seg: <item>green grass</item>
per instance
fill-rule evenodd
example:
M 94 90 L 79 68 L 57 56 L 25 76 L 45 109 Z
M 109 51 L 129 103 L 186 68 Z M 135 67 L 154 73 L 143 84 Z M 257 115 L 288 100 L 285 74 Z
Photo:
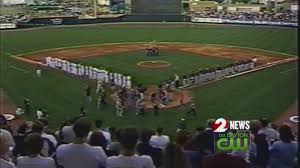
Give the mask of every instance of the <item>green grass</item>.
M 84 98 L 84 89 L 87 85 L 87 81 L 76 79 L 54 71 L 44 71 L 42 78 L 37 78 L 35 74 L 36 67 L 22 63 L 14 61 L 5 53 L 20 54 L 27 52 L 60 47 L 119 42 L 163 41 L 172 42 L 186 42 L 206 44 L 220 44 L 247 47 L 270 50 L 290 54 L 297 55 L 297 29 L 258 27 L 246 27 L 202 26 L 177 26 L 173 29 L 168 26 L 127 26 L 123 26 L 100 26 L 84 27 L 50 28 L 35 30 L 13 31 L 1 31 L 0 61 L 0 86 L 17 106 L 23 107 L 23 97 L 27 95 L 32 99 L 32 104 L 34 111 L 40 106 L 45 106 L 49 114 L 49 120 L 52 128 L 57 128 L 61 121 L 79 114 L 79 107 Z M 192 91 L 198 111 L 197 117 L 188 119 L 188 128 L 194 128 L 203 124 L 208 118 L 227 117 L 231 119 L 253 119 L 263 116 L 275 119 L 293 103 L 297 97 L 298 87 L 296 63 L 290 63 L 247 75 L 222 81 L 194 89 Z M 137 74 L 136 79 L 149 83 L 166 79 L 175 72 L 182 73 L 193 71 L 195 67 L 210 66 L 217 64 L 224 64 L 223 60 L 209 60 L 204 57 L 198 57 L 186 56 L 190 59 L 183 59 L 174 52 L 175 57 L 171 57 L 168 53 L 156 59 L 166 59 L 176 65 L 161 71 L 151 74 L 139 75 L 140 69 L 133 68 L 135 61 L 149 59 L 136 53 L 130 53 L 126 57 L 116 55 L 111 57 L 118 57 L 118 60 L 112 60 L 108 57 L 86 60 L 86 63 L 99 66 L 110 65 L 107 67 L 117 71 L 124 71 L 130 74 Z M 94 102 L 87 105 L 88 114 L 93 119 L 103 119 L 106 125 L 121 127 L 131 125 L 141 128 L 146 127 L 153 128 L 157 126 L 163 126 L 169 134 L 174 135 L 177 124 L 187 107 L 163 111 L 159 117 L 155 117 L 150 114 L 143 118 L 136 117 L 133 111 L 129 111 L 127 116 L 123 118 L 116 118 L 114 114 L 114 108 L 111 104 L 102 110 L 97 110 Z M 22 68 L 25 72 L 18 70 Z
M 94 67 L 103 68 L 113 72 L 129 75 L 133 77 L 135 83 L 152 84 L 158 84 L 170 78 L 175 74 L 182 75 L 193 72 L 198 69 L 221 66 L 228 64 L 233 61 L 227 59 L 207 57 L 183 52 L 179 52 L 161 51 L 158 57 L 146 57 L 144 51 L 139 51 L 137 52 L 132 52 L 120 54 L 109 55 L 102 57 L 98 57 L 83 59 L 81 62 L 85 65 L 90 65 Z M 165 61 L 170 62 L 171 66 L 164 68 L 154 69 L 144 68 L 137 66 L 137 63 L 144 61 L 158 61 Z
M 156 41 L 175 42 L 186 42 L 206 44 L 221 44 L 257 48 L 297 55 L 297 29 L 283 28 L 244 26 L 240 27 L 236 26 L 227 27 L 223 26 L 210 26 L 206 25 L 202 26 L 174 26 L 175 28 L 171 26 L 152 25 L 119 25 L 117 26 L 98 26 L 76 27 L 72 27 L 50 28 L 34 30 L 14 31 L 1 31 L 2 41 L 1 50 L 9 53 L 16 54 L 52 48 L 72 46 L 103 43 L 124 42 L 144 42 L 156 40 Z

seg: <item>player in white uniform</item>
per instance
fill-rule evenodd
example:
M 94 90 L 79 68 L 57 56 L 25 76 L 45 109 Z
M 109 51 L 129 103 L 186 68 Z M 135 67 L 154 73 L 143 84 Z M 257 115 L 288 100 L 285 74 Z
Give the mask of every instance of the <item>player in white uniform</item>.
M 38 69 L 37 71 L 36 69 L 36 73 L 38 77 L 41 77 L 42 73 L 42 70 Z
M 46 64 L 45 62 L 46 66 L 50 66 L 51 62 L 51 57 L 47 57 L 45 58 L 46 60 Z
M 129 89 L 131 89 L 132 85 L 131 78 L 131 76 L 127 76 L 126 84 L 126 88 Z

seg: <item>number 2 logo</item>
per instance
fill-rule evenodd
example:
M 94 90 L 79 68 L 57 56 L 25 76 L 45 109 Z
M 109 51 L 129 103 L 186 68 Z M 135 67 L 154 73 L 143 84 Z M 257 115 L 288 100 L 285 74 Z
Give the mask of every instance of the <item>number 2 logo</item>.
M 211 127 L 213 132 L 225 132 L 228 128 L 229 123 L 228 120 L 227 120 L 223 118 L 218 118 L 220 119 L 214 120 L 216 121 L 212 123 Z

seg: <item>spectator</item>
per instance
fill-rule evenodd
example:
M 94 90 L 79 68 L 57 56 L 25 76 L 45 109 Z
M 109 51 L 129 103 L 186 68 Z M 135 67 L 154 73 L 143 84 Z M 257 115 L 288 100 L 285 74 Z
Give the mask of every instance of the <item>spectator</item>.
M 107 142 L 107 144 L 110 144 L 111 142 L 111 134 L 108 132 L 101 129 L 103 124 L 102 120 L 96 120 L 95 123 L 96 129 L 93 131 L 98 131 L 102 133 L 105 138 Z M 90 132 L 88 138 L 89 140 L 89 138 L 92 133 L 93 132 Z
M 61 142 L 66 144 L 69 143 L 73 142 L 75 138 L 75 134 L 73 130 L 73 125 L 79 118 L 80 117 L 76 117 L 72 119 L 67 122 L 66 121 L 66 125 L 62 127 L 61 132 L 60 131 Z
M 150 140 L 150 145 L 156 148 L 164 149 L 167 145 L 169 142 L 170 141 L 168 136 L 166 135 L 161 134 L 163 133 L 163 128 L 159 127 L 158 129 L 157 127 L 156 134 L 157 135 L 153 135 Z
M 196 137 L 198 140 L 197 140 L 199 145 L 200 145 L 199 147 L 202 153 L 202 154 L 207 155 L 213 154 L 214 152 L 214 135 L 212 131 L 213 130 L 207 129 L 204 131 L 199 133 Z
M 294 168 L 296 163 L 297 154 L 298 148 L 298 144 L 295 140 L 294 142 L 294 137 L 291 128 L 287 125 L 283 125 L 279 127 L 280 141 L 274 142 L 272 146 L 270 148 L 270 168 Z
M 194 137 L 186 143 L 183 151 L 188 163 L 189 166 L 190 164 L 190 167 L 195 167 L 200 168 L 200 161 L 202 160 L 202 156 L 201 152 L 202 150 L 200 149 L 201 143 L 200 145 L 201 140 L 196 137 Z
M 56 137 L 54 136 L 54 132 L 48 129 L 48 123 L 47 119 L 40 119 L 42 120 L 38 120 L 38 121 L 43 128 L 42 129 L 42 134 L 41 134 L 43 138 L 47 138 L 51 143 L 52 141 L 52 144 L 56 147 L 58 143 Z
M 15 145 L 14 139 L 13 138 L 11 134 L 7 129 L 6 131 L 7 123 L 6 118 L 2 115 L 0 113 L 0 138 L 2 139 L 2 143 L 3 143 L 7 146 L 8 146 L 9 149 L 13 148 Z M 7 159 L 9 158 L 8 154 L 9 156 L 9 151 L 7 151 L 8 152 L 4 155 Z
M 223 153 L 219 153 L 208 157 L 204 159 L 203 158 L 202 164 L 202 168 L 222 168 L 220 167 L 229 168 L 250 168 L 249 164 L 242 158 L 237 156 L 233 156 L 229 154 Z
M 91 135 L 89 140 L 89 144 L 92 146 L 97 146 L 101 147 L 105 150 L 107 146 L 107 142 L 103 134 L 102 133 L 102 132 L 97 131 L 93 131 Z
M 44 129 L 43 130 L 44 133 L 49 134 L 55 136 L 56 136 L 55 133 L 55 131 L 48 128 L 49 123 L 47 119 L 45 118 L 38 120 L 39 121 L 43 124 Z
M 0 168 L 15 168 L 14 164 L 8 160 L 7 159 L 5 155 L 7 154 L 8 150 L 9 150 L 7 145 L 6 145 L 1 137 L 0 138 Z
M 104 152 L 102 148 L 90 146 L 89 144 L 85 143 L 89 132 L 90 132 L 91 128 L 91 122 L 86 118 L 81 118 L 75 122 L 73 129 L 76 137 L 73 142 L 74 143 L 66 144 L 62 145 L 57 148 L 57 163 L 65 168 L 94 168 L 105 167 L 106 154 Z
M 269 145 L 273 143 L 273 142 L 278 140 L 279 139 L 279 135 L 277 131 L 272 128 L 269 127 L 269 121 L 265 118 L 264 118 L 260 119 L 260 120 L 262 128 L 258 131 L 258 134 L 265 134 L 266 136 L 266 140 L 268 141 Z
M 161 150 L 162 149 L 153 147 L 149 144 L 149 141 L 151 137 L 153 134 L 151 130 L 145 129 L 141 132 L 140 139 L 140 141 L 137 146 L 137 151 L 139 155 L 147 155 L 151 157 L 155 166 L 158 167 L 161 165 L 161 159 L 162 155 Z
M 115 137 L 115 141 L 114 141 L 110 144 L 107 146 L 107 154 L 110 156 L 115 156 L 119 155 L 120 151 L 121 151 L 120 136 L 120 129 L 116 130 L 114 134 L 115 134 L 114 137 Z
M 119 156 L 113 156 L 108 158 L 106 164 L 107 168 L 118 168 L 122 167 L 139 168 L 153 168 L 155 167 L 151 158 L 152 157 L 146 156 L 137 156 L 135 153 L 135 149 L 138 139 L 138 133 L 136 129 L 134 128 L 127 128 L 120 131 L 120 141 L 122 148 Z
M 185 145 L 192 137 L 192 135 L 189 131 L 185 130 L 182 130 L 178 132 L 176 136 L 176 139 L 175 140 L 177 145 L 178 145 L 183 149 Z
M 17 167 L 20 168 L 56 168 L 55 163 L 53 159 L 48 157 L 41 157 L 40 154 L 44 144 L 43 139 L 39 133 L 31 133 L 27 135 L 25 139 L 25 145 L 27 156 L 22 156 L 17 159 Z
M 44 128 L 42 123 L 38 121 L 36 121 L 32 126 L 31 133 L 37 133 L 41 134 L 42 138 L 44 142 L 43 148 L 41 152 L 41 155 L 45 157 L 54 155 L 57 143 L 55 137 L 51 135 L 47 134 L 46 135 L 43 131 Z
M 266 167 L 269 161 L 269 147 L 268 143 L 266 139 L 266 135 L 265 134 L 261 134 L 257 133 L 261 130 L 261 122 L 257 120 L 254 120 L 250 122 L 250 137 L 252 141 L 251 142 L 249 154 L 249 161 L 254 165 L 260 167 Z
M 188 168 L 188 163 L 186 158 L 180 146 L 173 143 L 169 143 L 166 147 L 163 153 L 163 167 L 166 168 Z
M 15 146 L 13 150 L 13 156 L 17 157 L 20 156 L 25 156 L 25 146 L 24 141 L 27 133 L 28 125 L 25 123 L 21 124 L 17 131 L 17 134 L 14 136 Z
M 252 120 L 250 123 L 250 144 L 249 155 L 248 160 L 253 164 L 255 164 L 257 157 L 257 146 L 255 142 L 253 141 L 255 141 L 255 137 L 257 137 L 258 133 L 259 129 L 260 131 L 261 125 L 260 121 L 256 120 Z

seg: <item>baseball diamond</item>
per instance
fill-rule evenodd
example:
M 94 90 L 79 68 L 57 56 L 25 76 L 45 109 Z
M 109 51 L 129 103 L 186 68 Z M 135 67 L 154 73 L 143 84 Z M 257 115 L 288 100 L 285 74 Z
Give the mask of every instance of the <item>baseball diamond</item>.
M 299 167 L 298 151 L 299 147 L 298 72 L 298 47 L 299 9 L 297 0 L 101 0 L 0 0 L 0 168 L 222 168 L 294 168 Z
M 47 109 L 48 119 L 51 120 L 50 127 L 56 127 L 64 120 L 79 114 L 80 104 L 85 103 L 86 112 L 89 117 L 105 119 L 108 125 L 122 126 L 129 125 L 151 128 L 154 120 L 161 126 L 171 125 L 175 127 L 166 127 L 166 131 L 172 135 L 180 118 L 185 117 L 189 122 L 188 128 L 194 128 L 204 124 L 207 119 L 222 116 L 228 118 L 253 119 L 263 115 L 275 120 L 297 99 L 297 75 L 298 71 L 296 67 L 297 52 L 296 29 L 286 28 L 256 27 L 251 26 L 170 24 L 166 23 L 157 25 L 134 24 L 77 26 L 5 31 L 1 32 L 3 38 L 1 48 L 1 74 L 5 73 L 1 81 L 1 87 L 16 107 L 23 107 L 22 101 L 24 96 L 30 97 L 33 109 L 43 106 Z M 139 87 L 146 89 L 145 96 L 147 107 L 144 113 L 144 117 L 137 117 L 135 113 L 135 107 L 143 106 L 134 104 L 126 106 L 122 111 L 123 117 L 115 117 L 115 103 L 118 99 L 119 94 L 118 90 L 119 86 L 125 86 L 125 82 L 129 82 L 128 89 Z M 90 66 L 94 75 L 100 75 L 103 71 L 103 88 L 109 92 L 104 98 L 108 103 L 99 109 L 96 105 L 99 99 L 97 93 L 92 92 L 90 102 L 86 103 L 84 89 L 89 85 L 93 91 L 98 87 L 97 78 L 89 76 Z M 154 42 L 159 51 L 159 55 L 154 57 L 145 55 L 145 49 Z M 83 66 L 82 74 L 64 69 L 65 63 Z M 152 116 L 153 103 L 161 103 L 162 107 L 159 117 Z M 186 116 L 185 111 L 189 110 L 191 104 L 195 104 L 197 111 L 197 116 L 192 117 Z M 48 66 L 45 58 L 58 61 L 59 65 Z M 23 116 L 28 119 L 34 118 L 34 114 L 30 113 Z M 41 70 L 41 77 L 37 77 L 36 70 Z M 171 96 L 166 101 L 164 96 L 170 92 Z M 170 91 L 165 93 L 161 92 L 162 88 Z M 126 100 L 125 104 L 130 104 L 131 100 Z M 168 105 L 170 101 L 170 108 L 162 108 Z M 158 93 L 154 97 L 151 93 Z M 179 78 L 177 84 L 175 78 Z

